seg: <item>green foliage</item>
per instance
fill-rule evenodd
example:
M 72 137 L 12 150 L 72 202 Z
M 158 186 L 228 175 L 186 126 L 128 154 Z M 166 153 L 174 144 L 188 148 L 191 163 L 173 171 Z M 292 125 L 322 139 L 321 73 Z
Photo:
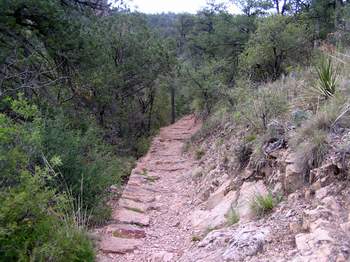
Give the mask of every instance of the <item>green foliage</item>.
M 195 157 L 198 161 L 199 160 L 205 155 L 205 151 L 202 149 L 197 149 L 195 153 Z
M 96 126 L 91 125 L 85 130 L 75 130 L 65 118 L 61 115 L 57 115 L 54 119 L 45 119 L 42 133 L 43 153 L 49 160 L 58 155 L 61 161 L 61 165 L 55 169 L 62 175 L 52 182 L 52 186 L 60 188 L 63 191 L 68 189 L 71 193 L 74 199 L 78 199 L 82 196 L 82 202 L 85 208 L 90 212 L 93 220 L 95 215 L 99 217 L 99 207 L 103 213 L 104 208 L 102 204 L 105 200 L 108 193 L 106 189 L 111 185 L 118 185 L 127 174 L 128 170 L 124 170 L 124 165 L 121 160 L 114 156 L 112 148 L 104 143 L 101 139 L 102 134 Z
M 307 28 L 304 24 L 295 22 L 289 16 L 274 15 L 260 20 L 256 31 L 250 39 L 244 52 L 240 58 L 240 65 L 243 72 L 254 81 L 258 81 L 275 80 L 284 73 L 287 73 L 287 68 L 297 63 L 301 64 L 306 61 L 309 56 L 311 40 Z
M 201 241 L 201 237 L 197 236 L 193 235 L 195 236 L 192 236 L 191 240 L 193 241 L 191 242 L 197 242 Z
M 337 85 L 338 75 L 337 70 L 333 67 L 331 59 L 328 59 L 327 61 L 323 59 L 320 64 L 317 68 L 318 79 L 317 84 L 314 88 L 316 92 L 325 99 L 327 99 L 334 96 L 334 95 L 337 90 Z
M 226 220 L 228 225 L 233 225 L 238 223 L 240 219 L 238 212 L 233 208 L 231 208 L 226 216 Z
M 349 128 L 349 116 L 344 109 L 344 105 L 346 105 L 345 98 L 340 96 L 334 96 L 326 102 L 318 112 L 303 124 L 294 137 L 291 143 L 296 153 L 297 162 L 296 163 L 303 173 L 306 180 L 311 169 L 319 167 L 324 159 L 325 156 L 329 149 L 328 140 L 328 135 L 335 126 L 345 128 Z
M 1 259 L 6 261 L 94 261 L 94 253 L 92 245 L 84 233 L 76 228 L 66 220 L 68 222 L 63 221 L 66 200 L 64 195 L 59 195 L 45 186 L 45 178 L 48 174 L 43 170 L 37 170 L 35 177 L 23 170 L 18 181 L 19 185 L 2 191 L 0 194 L 0 199 L 2 204 L 0 208 L 0 244 L 1 248 L 0 253 Z
M 266 195 L 257 194 L 253 199 L 250 206 L 252 210 L 257 217 L 261 217 L 266 214 L 267 214 L 272 211 L 272 210 L 278 202 L 277 201 L 273 196 L 271 193 L 269 193 Z
M 272 85 L 255 90 L 251 90 L 251 94 L 246 101 L 241 102 L 242 104 L 239 110 L 241 114 L 241 119 L 251 125 L 255 130 L 260 131 L 266 131 L 269 124 L 271 120 L 282 117 L 284 113 L 286 113 L 288 109 L 288 101 L 282 88 Z
M 193 89 L 192 87 L 193 105 L 193 110 L 198 113 L 203 115 L 203 117 L 207 117 L 212 113 L 214 108 L 216 104 L 219 100 L 221 91 L 224 87 L 222 81 L 220 81 L 220 74 L 222 74 L 223 64 L 219 62 L 212 61 L 205 64 L 198 68 L 192 68 L 188 67 L 185 69 L 188 76 L 192 81 Z

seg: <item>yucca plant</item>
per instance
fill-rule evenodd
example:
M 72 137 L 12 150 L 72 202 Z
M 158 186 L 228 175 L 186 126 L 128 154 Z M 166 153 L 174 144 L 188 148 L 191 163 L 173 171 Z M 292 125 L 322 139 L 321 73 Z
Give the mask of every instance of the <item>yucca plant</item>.
M 333 67 L 331 59 L 322 59 L 321 63 L 316 69 L 318 76 L 317 84 L 314 88 L 320 95 L 326 99 L 333 97 L 336 91 L 337 87 L 338 74 L 337 70 Z

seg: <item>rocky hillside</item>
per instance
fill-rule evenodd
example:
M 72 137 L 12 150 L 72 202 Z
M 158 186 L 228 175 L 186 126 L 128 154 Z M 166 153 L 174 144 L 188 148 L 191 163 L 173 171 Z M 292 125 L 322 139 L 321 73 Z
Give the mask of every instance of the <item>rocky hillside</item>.
M 231 122 L 221 121 L 222 125 L 214 125 L 210 132 L 198 132 L 189 147 L 199 160 L 199 167 L 191 173 L 192 180 L 196 183 L 197 192 L 194 196 L 196 207 L 188 218 L 194 227 L 193 246 L 183 254 L 179 261 L 335 261 L 349 261 L 350 257 L 350 192 L 347 175 L 349 151 L 339 149 L 339 144 L 344 144 L 349 138 L 350 131 L 346 129 L 330 132 L 328 139 L 329 149 L 320 167 L 314 168 L 306 175 L 300 167 L 300 160 L 294 150 L 288 146 L 288 142 L 295 134 L 295 128 L 285 132 L 282 138 L 270 140 L 263 144 L 264 162 L 257 166 L 254 162 L 254 154 L 248 154 L 247 160 L 240 158 L 238 153 L 242 151 L 242 141 L 246 139 L 247 131 Z M 274 128 L 284 130 L 283 126 L 276 126 L 276 121 Z

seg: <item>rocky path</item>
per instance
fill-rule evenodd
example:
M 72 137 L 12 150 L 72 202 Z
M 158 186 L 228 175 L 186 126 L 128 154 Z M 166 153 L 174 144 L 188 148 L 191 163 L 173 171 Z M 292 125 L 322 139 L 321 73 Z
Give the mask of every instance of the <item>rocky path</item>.
M 113 223 L 99 230 L 100 240 L 97 261 L 133 261 L 137 262 L 176 261 L 186 248 L 191 245 L 192 231 L 190 224 L 186 219 L 192 208 L 191 195 L 194 187 L 188 181 L 187 174 L 197 165 L 191 157 L 183 155 L 183 146 L 186 140 L 199 129 L 200 123 L 195 121 L 194 116 L 186 116 L 174 124 L 161 129 L 160 134 L 154 139 L 147 155 L 138 161 L 136 168 L 132 172 L 129 181 L 113 213 Z

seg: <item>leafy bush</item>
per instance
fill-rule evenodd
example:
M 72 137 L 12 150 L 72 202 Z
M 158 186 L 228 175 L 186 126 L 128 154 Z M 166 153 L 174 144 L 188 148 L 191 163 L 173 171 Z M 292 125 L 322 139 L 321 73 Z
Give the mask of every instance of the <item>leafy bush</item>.
M 27 172 L 23 171 L 18 181 L 19 185 L 3 191 L 0 194 L 0 199 L 1 203 L 0 210 L 0 257 L 4 261 L 94 261 L 94 253 L 93 248 L 89 240 L 83 231 L 77 229 L 74 224 L 70 223 L 70 218 L 65 217 L 65 213 L 67 200 L 65 196 L 57 194 L 52 190 L 45 187 L 45 180 L 50 176 L 46 171 L 37 169 L 36 175 L 33 176 Z
M 52 158 L 52 163 L 46 162 L 42 152 L 42 134 L 43 122 L 36 108 L 20 97 L 17 101 L 10 101 L 13 112 L 18 118 L 26 121 L 15 121 L 0 113 L 0 151 L 1 155 L 0 182 L 0 258 L 6 261 L 94 261 L 94 253 L 91 243 L 82 230 L 77 228 L 74 219 L 70 216 L 72 207 L 68 204 L 75 200 L 70 198 L 64 191 L 59 192 L 56 187 L 50 186 L 58 177 L 51 167 L 61 162 L 59 158 Z
M 100 216 L 109 214 L 104 205 L 105 200 L 108 195 L 107 187 L 111 185 L 116 185 L 120 184 L 124 176 L 128 175 L 128 170 L 124 170 L 125 166 L 114 154 L 111 147 L 105 144 L 101 139 L 102 134 L 97 127 L 91 124 L 84 131 L 75 129 L 60 113 L 52 119 L 45 119 L 42 131 L 42 142 L 43 152 L 47 159 L 51 159 L 55 157 L 61 160 L 60 166 L 55 167 L 56 172 L 61 175 L 49 184 L 54 188 L 59 188 L 62 192 L 67 190 L 71 193 L 73 198 L 80 202 L 87 211 L 92 221 L 101 221 L 107 219 Z
M 260 20 L 257 30 L 250 39 L 244 52 L 240 57 L 240 67 L 242 68 L 242 72 L 248 77 L 254 81 L 277 80 L 283 73 L 287 73 L 287 68 L 295 64 L 299 64 L 306 61 L 310 55 L 311 45 L 311 36 L 308 32 L 306 25 L 294 21 L 288 16 L 274 15 Z

